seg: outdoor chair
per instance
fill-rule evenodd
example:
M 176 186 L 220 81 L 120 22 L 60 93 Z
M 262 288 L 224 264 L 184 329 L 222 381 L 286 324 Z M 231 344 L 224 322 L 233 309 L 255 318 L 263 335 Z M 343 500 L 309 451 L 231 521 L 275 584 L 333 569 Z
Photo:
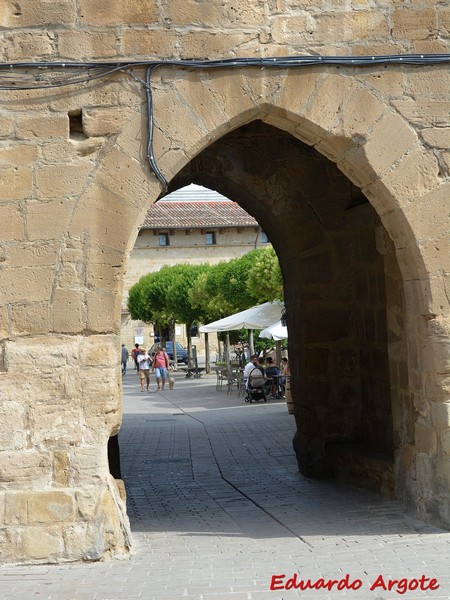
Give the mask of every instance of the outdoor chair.
M 221 391 L 222 389 L 223 381 L 228 379 L 228 376 L 226 370 L 217 370 L 216 373 L 216 391 Z

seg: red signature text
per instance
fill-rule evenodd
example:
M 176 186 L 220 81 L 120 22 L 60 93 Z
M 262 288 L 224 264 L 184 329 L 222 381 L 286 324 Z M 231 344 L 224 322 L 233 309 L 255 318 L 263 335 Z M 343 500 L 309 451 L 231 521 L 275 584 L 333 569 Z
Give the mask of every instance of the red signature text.
M 325 589 L 332 590 L 334 587 L 338 590 L 358 590 L 363 584 L 360 579 L 350 580 L 350 576 L 348 573 L 342 578 L 338 580 L 327 580 L 320 578 L 314 581 L 310 579 L 305 580 L 298 577 L 296 572 L 293 575 L 284 581 L 286 574 L 273 575 L 271 579 L 270 590 L 279 590 L 283 589 L 287 590 L 294 589 L 306 590 L 311 589 Z
M 310 579 L 302 579 L 296 572 L 291 576 L 286 579 L 286 574 L 280 574 L 272 575 L 270 585 L 270 590 L 288 590 L 295 589 L 304 591 L 309 589 L 343 590 L 359 590 L 363 585 L 363 581 L 357 578 L 353 579 L 348 573 L 340 579 L 329 579 L 319 578 L 315 580 Z M 370 591 L 381 589 L 385 591 L 394 591 L 398 594 L 402 595 L 409 591 L 420 590 L 420 591 L 433 590 L 437 590 L 440 586 L 436 579 L 427 577 L 423 575 L 419 578 L 403 578 L 397 579 L 387 578 L 379 574 L 370 586 Z

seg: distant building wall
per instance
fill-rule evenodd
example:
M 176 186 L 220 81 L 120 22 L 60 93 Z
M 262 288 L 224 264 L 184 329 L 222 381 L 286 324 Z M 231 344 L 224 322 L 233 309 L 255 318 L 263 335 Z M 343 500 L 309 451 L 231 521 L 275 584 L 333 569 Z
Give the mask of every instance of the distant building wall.
M 255 222 L 255 226 L 218 228 L 208 227 L 201 229 L 188 229 L 178 230 L 167 228 L 155 230 L 141 229 L 129 258 L 129 265 L 124 280 L 124 288 L 122 306 L 122 326 L 121 333 L 123 342 L 130 350 L 135 342 L 136 332 L 140 336 L 143 331 L 144 337 L 144 346 L 148 347 L 154 343 L 154 336 L 153 325 L 130 319 L 127 307 L 128 291 L 140 278 L 148 273 L 157 271 L 164 266 L 179 264 L 200 264 L 204 263 L 213 264 L 239 257 L 258 247 L 264 247 L 268 245 L 262 232 Z M 205 349 L 204 334 L 192 339 L 192 343 L 196 345 L 198 355 L 204 355 Z M 177 338 L 184 346 L 187 342 L 186 329 L 184 324 L 179 324 L 177 328 Z M 218 350 L 216 335 L 209 335 L 209 343 L 213 361 Z M 168 231 L 169 246 L 159 246 L 159 231 Z M 215 233 L 215 244 L 206 244 L 206 233 Z

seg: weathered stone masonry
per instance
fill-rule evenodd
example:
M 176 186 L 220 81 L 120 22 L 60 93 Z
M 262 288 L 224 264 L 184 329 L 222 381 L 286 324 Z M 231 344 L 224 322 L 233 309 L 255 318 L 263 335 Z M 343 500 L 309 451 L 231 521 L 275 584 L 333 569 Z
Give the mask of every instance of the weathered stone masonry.
M 449 178 L 449 66 L 390 66 L 356 68 L 321 66 L 298 69 L 235 69 L 203 72 L 161 67 L 154 76 L 155 157 L 172 190 L 191 181 L 211 186 L 242 203 L 272 239 L 284 271 L 298 432 L 294 442 L 301 471 L 312 476 L 335 474 L 397 496 L 434 522 L 450 525 Z M 0 557 L 5 562 L 88 560 L 127 554 L 131 545 L 122 484 L 109 475 L 106 443 L 121 427 L 119 337 L 122 282 L 129 253 L 148 207 L 163 191 L 147 165 L 145 89 L 138 81 L 121 72 L 105 80 L 48 90 L 0 91 L 0 482 Z M 415 7 L 364 0 L 295 4 L 285 0 L 262 2 L 139 1 L 119 2 L 5 0 L 0 7 L 1 61 L 135 61 L 139 59 L 260 57 L 300 54 L 361 55 L 449 52 L 450 9 L 427 1 Z

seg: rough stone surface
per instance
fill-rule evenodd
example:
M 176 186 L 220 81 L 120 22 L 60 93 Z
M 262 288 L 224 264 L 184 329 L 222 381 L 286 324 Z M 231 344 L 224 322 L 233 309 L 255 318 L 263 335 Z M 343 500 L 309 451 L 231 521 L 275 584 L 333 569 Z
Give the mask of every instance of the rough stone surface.
M 277 249 L 285 276 L 293 396 L 298 432 L 294 442 L 301 471 L 313 476 L 328 473 L 332 467 L 327 444 L 330 440 L 354 443 L 361 438 L 380 447 L 389 459 L 389 481 L 383 479 L 370 451 L 349 461 L 357 481 L 390 491 L 393 477 L 397 496 L 429 518 L 450 524 L 450 472 L 448 467 L 449 385 L 449 141 L 448 68 L 441 66 L 313 66 L 294 70 L 239 66 L 203 71 L 170 67 L 158 68 L 152 76 L 155 157 L 172 190 L 194 180 L 237 199 L 257 219 Z M 164 191 L 148 166 L 145 69 L 138 67 L 93 81 L 48 89 L 0 91 L 0 413 L 4 426 L 0 434 L 0 518 L 2 559 L 10 562 L 91 560 L 128 553 L 130 544 L 123 495 L 108 472 L 107 443 L 120 427 L 120 313 L 122 281 L 128 255 L 146 210 Z M 446 3 L 399 6 L 398 1 L 376 5 L 370 0 L 331 3 L 249 2 L 143 1 L 6 0 L 0 5 L 1 60 L 14 62 L 99 61 L 127 62 L 147 58 L 201 59 L 309 55 L 359 55 L 448 52 L 450 19 Z M 28 69 L 26 79 L 65 81 L 68 69 Z M 364 482 L 363 466 L 371 464 L 373 480 Z M 21 82 L 24 71 L 17 67 L 7 72 Z

